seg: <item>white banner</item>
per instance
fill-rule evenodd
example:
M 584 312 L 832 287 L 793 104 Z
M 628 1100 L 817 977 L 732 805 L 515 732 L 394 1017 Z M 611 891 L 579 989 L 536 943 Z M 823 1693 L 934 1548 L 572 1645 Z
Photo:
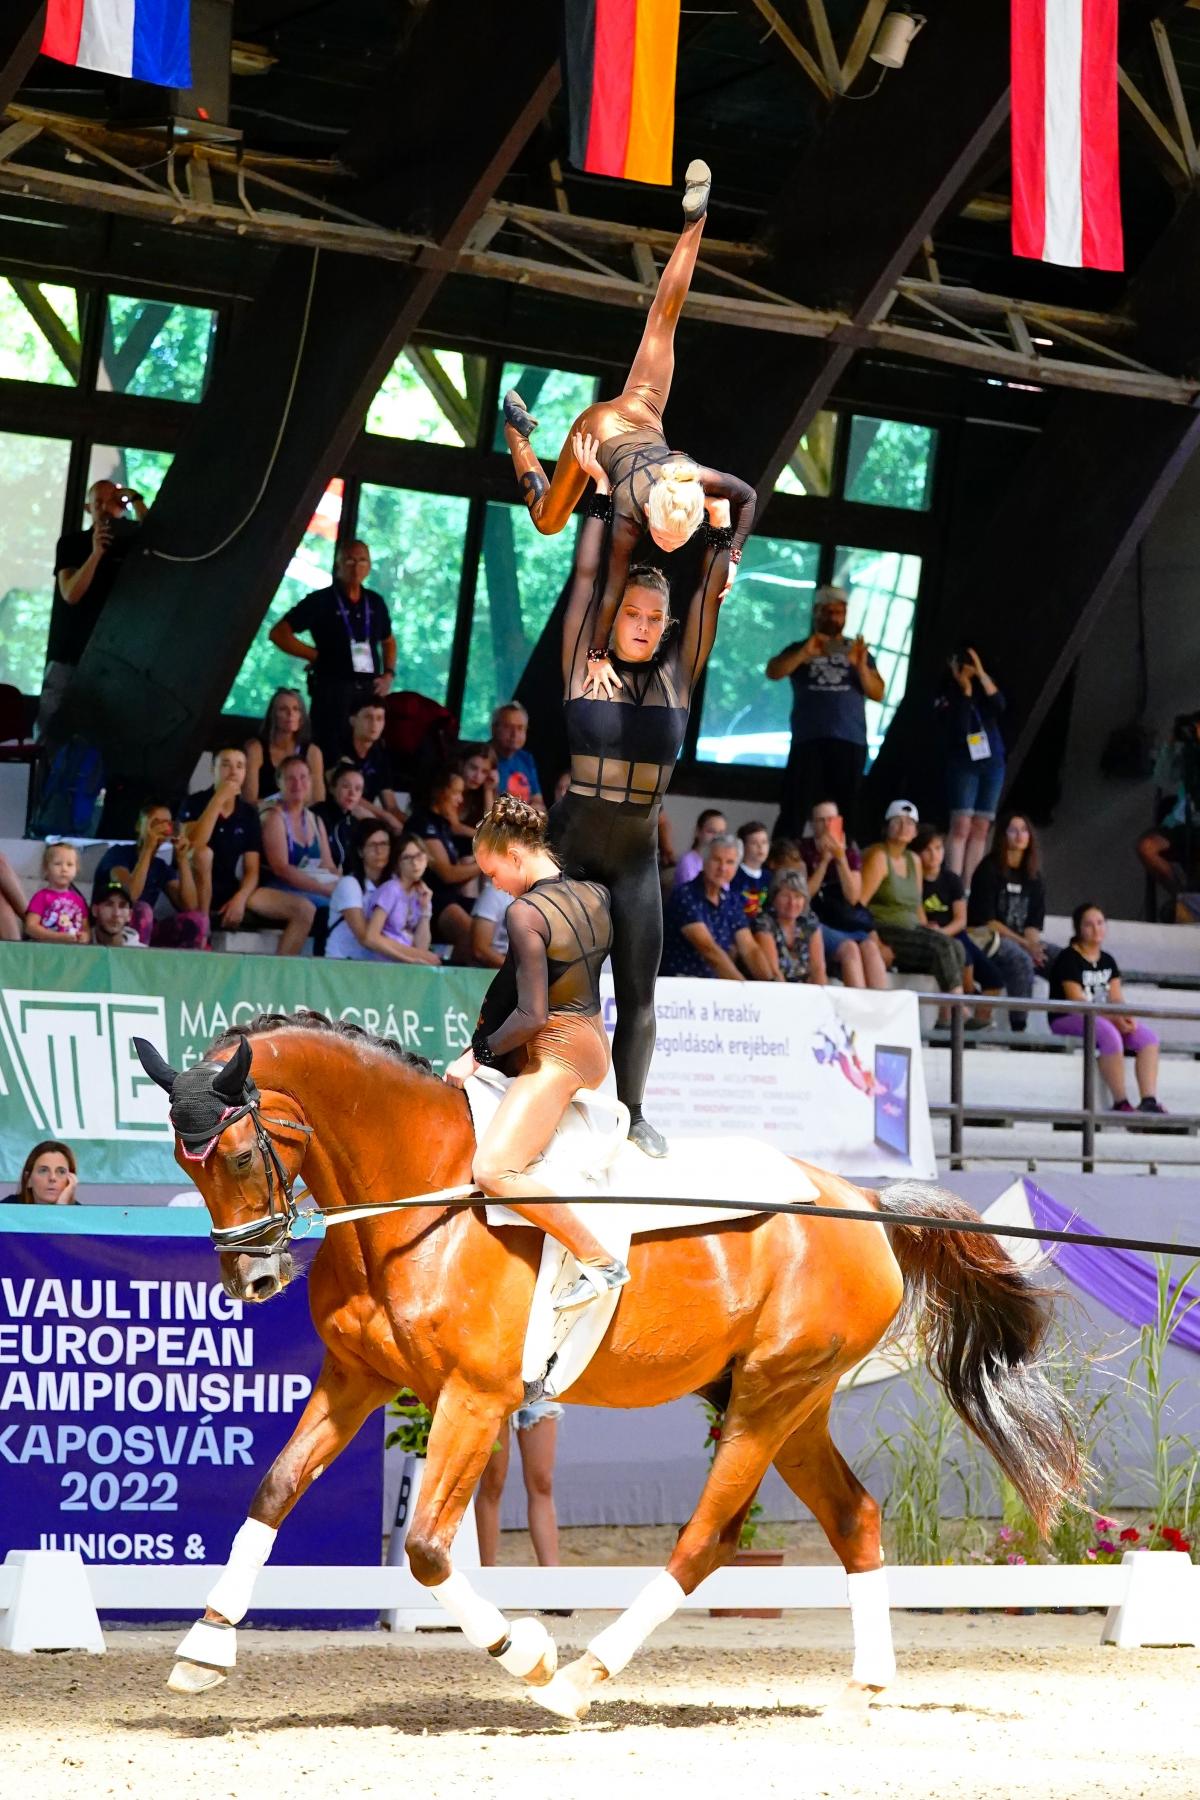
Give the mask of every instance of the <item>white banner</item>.
M 937 1173 L 921 1051 L 917 996 L 911 992 L 660 977 L 656 986 L 657 1043 L 645 1100 L 647 1116 L 669 1136 L 751 1135 L 846 1177 L 935 1177 Z M 609 975 L 603 977 L 605 1020 L 611 1033 L 616 1014 Z

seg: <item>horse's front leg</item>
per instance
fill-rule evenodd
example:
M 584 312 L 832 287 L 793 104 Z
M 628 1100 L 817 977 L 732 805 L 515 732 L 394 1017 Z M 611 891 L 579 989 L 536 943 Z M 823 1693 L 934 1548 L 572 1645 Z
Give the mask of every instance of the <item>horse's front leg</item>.
M 472 1645 L 488 1651 L 501 1667 L 534 1688 L 550 1683 L 557 1665 L 557 1650 L 551 1635 L 539 1620 L 527 1617 L 509 1622 L 496 1606 L 478 1594 L 462 1572 L 452 1569 L 451 1546 L 463 1514 L 516 1401 L 513 1395 L 480 1394 L 459 1377 L 452 1377 L 439 1398 L 429 1439 L 427 1460 L 416 1511 L 405 1542 L 412 1575 L 435 1596 Z
M 264 1477 L 252 1501 L 248 1517 L 236 1534 L 227 1564 L 207 1597 L 206 1611 L 181 1642 L 167 1686 L 176 1692 L 195 1693 L 215 1686 L 224 1680 L 236 1661 L 236 1628 L 249 1608 L 257 1575 L 268 1559 L 280 1524 L 307 1488 L 352 1439 L 366 1418 L 392 1396 L 393 1388 L 365 1369 L 342 1366 L 327 1355 L 315 1386 L 293 1434 Z

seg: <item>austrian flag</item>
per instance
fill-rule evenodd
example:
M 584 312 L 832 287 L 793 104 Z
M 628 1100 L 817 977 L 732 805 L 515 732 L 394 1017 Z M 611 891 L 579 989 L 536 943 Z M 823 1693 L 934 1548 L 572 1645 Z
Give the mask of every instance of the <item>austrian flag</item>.
M 1123 269 L 1117 122 L 1117 0 L 1011 0 L 1012 247 L 1016 255 L 1068 266 L 1113 270 Z
M 41 53 L 72 66 L 169 87 L 190 88 L 190 0 L 49 0 Z

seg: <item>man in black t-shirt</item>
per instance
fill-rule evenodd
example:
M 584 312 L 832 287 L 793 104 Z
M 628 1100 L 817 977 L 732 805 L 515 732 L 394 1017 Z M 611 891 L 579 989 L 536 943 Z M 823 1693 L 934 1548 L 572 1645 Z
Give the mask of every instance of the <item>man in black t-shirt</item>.
M 363 586 L 371 570 L 370 549 L 359 540 L 339 550 L 333 585 L 309 593 L 272 628 L 269 639 L 281 650 L 306 662 L 313 735 L 329 765 L 346 749 L 346 720 L 363 699 L 384 699 L 391 690 L 395 675 L 397 650 L 388 608 L 381 594 Z M 310 646 L 296 634 L 303 632 L 313 639 Z
M 277 955 L 299 955 L 311 929 L 316 909 L 300 892 L 260 886 L 262 840 L 257 811 L 240 797 L 246 773 L 246 755 L 240 748 L 226 747 L 214 755 L 215 786 L 189 795 L 179 810 L 180 823 L 188 823 L 200 910 L 209 912 L 214 930 L 256 929 L 266 924 L 283 926 Z
M 50 740 L 53 719 L 115 584 L 125 558 L 137 543 L 148 509 L 140 495 L 109 480 L 99 480 L 90 487 L 85 506 L 93 521 L 91 527 L 68 533 L 58 540 L 55 561 L 55 587 L 47 643 L 47 656 L 36 728 L 40 739 Z M 127 516 L 131 506 L 136 517 Z
M 407 816 L 400 804 L 396 789 L 396 775 L 391 755 L 382 741 L 385 714 L 382 702 L 367 700 L 358 705 L 350 717 L 348 746 L 341 761 L 360 771 L 363 777 L 363 799 L 384 822 L 394 827 L 403 827 Z

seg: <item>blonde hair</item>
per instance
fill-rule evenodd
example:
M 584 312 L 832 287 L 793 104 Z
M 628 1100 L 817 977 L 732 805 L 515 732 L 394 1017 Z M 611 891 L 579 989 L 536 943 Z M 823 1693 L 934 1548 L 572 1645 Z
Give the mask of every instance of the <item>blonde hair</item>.
M 40 865 L 42 878 L 49 879 L 49 860 L 52 854 L 60 850 L 66 850 L 75 858 L 77 874 L 79 866 L 79 856 L 77 848 L 72 844 L 63 840 L 47 841 L 43 848 Z
M 553 855 L 546 842 L 546 817 L 532 806 L 513 795 L 501 795 L 481 821 L 474 834 L 473 849 L 477 852 L 482 849 L 492 854 L 503 855 L 512 847 L 518 846 L 528 850 L 543 850 Z
M 651 487 L 646 504 L 646 513 L 651 530 L 671 536 L 691 537 L 703 521 L 705 514 L 704 494 L 697 466 L 689 461 L 677 461 L 663 466 L 661 474 Z

